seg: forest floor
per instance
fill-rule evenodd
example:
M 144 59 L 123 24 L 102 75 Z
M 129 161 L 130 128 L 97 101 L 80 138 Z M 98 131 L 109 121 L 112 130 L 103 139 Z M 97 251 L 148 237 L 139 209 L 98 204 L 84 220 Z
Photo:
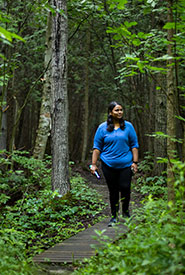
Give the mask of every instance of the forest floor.
M 92 175 L 89 170 L 88 168 L 80 166 L 81 165 L 74 165 L 72 169 L 72 175 L 74 175 L 78 174 L 85 179 L 89 187 L 96 190 L 102 197 L 102 199 L 108 206 L 104 208 L 100 215 L 105 216 L 111 216 L 109 198 L 109 194 L 107 185 L 100 166 L 99 164 L 99 169 L 100 179 L 97 179 L 96 176 Z M 70 265 L 71 264 L 63 265 L 56 265 L 58 264 L 48 267 L 47 270 L 49 271 L 43 274 L 61 274 L 65 275 L 72 274 L 74 270 L 75 267 Z M 141 207 L 141 202 L 142 198 L 141 194 L 135 191 L 135 189 L 132 189 L 131 195 L 130 208 L 130 213 L 132 214 L 133 209 L 135 209 Z M 87 226 L 93 222 L 87 221 Z M 135 181 L 135 177 L 133 177 L 133 182 Z

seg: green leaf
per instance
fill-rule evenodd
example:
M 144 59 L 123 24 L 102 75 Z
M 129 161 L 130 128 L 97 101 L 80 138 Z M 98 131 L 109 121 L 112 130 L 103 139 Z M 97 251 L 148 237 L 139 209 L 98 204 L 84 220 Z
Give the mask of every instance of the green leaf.
M 1 14 L 0 17 L 0 21 L 4 23 L 9 23 L 12 22 L 8 19 L 4 17 L 3 18 Z
M 0 26 L 0 36 L 4 39 L 6 39 L 11 42 L 12 40 L 11 33 L 9 32 L 5 29 Z
M 137 62 L 138 67 L 141 72 L 144 73 L 144 69 L 143 71 L 144 66 L 141 62 Z
M 140 59 L 133 54 L 134 55 L 128 54 L 124 55 L 127 57 L 125 58 L 135 61 L 139 61 Z
M 144 40 L 146 36 L 143 32 L 139 32 L 138 35 L 138 37 L 142 39 L 143 38 Z
M 124 9 L 125 8 L 125 4 L 129 1 L 125 0 L 120 0 L 118 1 L 119 3 L 117 7 L 119 9 Z
M 0 54 L 0 58 L 3 58 L 1 59 L 6 60 L 6 57 L 2 54 Z
M 166 71 L 166 69 L 164 68 L 152 66 L 147 65 L 147 68 L 154 71 Z
M 12 37 L 22 41 L 23 42 L 25 42 L 25 39 L 24 39 L 18 35 L 14 33 L 11 33 L 11 35 Z
M 23 39 L 23 38 L 16 34 L 8 31 L 5 29 L 1 27 L 0 28 L 0 36 L 4 39 L 8 40 L 8 41 L 12 42 L 12 38 L 15 38 L 24 42 L 26 41 Z
M 139 46 L 141 43 L 142 42 L 138 39 L 134 39 L 132 42 L 134 46 Z
M 175 29 L 175 23 L 173 22 L 170 22 L 166 23 L 163 27 L 163 29 Z
M 180 120 L 185 122 L 185 118 L 184 118 L 181 116 L 175 116 L 176 118 Z
M 129 28 L 138 24 L 136 21 L 131 22 L 125 21 L 124 24 L 127 28 Z

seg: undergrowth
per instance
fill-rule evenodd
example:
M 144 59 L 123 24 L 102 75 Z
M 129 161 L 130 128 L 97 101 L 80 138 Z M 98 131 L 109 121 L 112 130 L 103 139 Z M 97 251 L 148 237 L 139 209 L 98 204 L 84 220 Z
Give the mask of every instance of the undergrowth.
M 73 273 L 75 275 L 85 275 L 89 274 L 93 275 L 108 275 L 112 274 L 131 275 L 133 274 L 142 275 L 148 274 L 153 275 L 159 274 L 168 275 L 180 275 L 185 274 L 185 210 L 185 164 L 177 159 L 171 160 L 174 177 L 175 203 L 168 202 L 165 194 L 163 197 L 161 191 L 158 193 L 155 189 L 151 188 L 151 178 L 147 180 L 147 177 L 143 177 L 143 191 L 148 183 L 150 195 L 144 199 L 142 208 L 133 210 L 133 219 L 128 219 L 125 224 L 128 229 L 126 234 L 120 239 L 114 243 L 110 243 L 107 236 L 102 231 L 97 232 L 97 238 L 102 246 L 96 246 L 96 256 L 88 260 Z M 164 189 L 167 194 L 167 189 L 166 184 L 162 183 Z M 140 183 L 142 176 L 140 175 Z M 148 164 L 146 162 L 148 170 Z
M 4 275 L 9 274 L 33 274 L 34 266 L 28 265 L 34 255 L 73 235 L 96 222 L 101 218 L 100 213 L 105 206 L 100 196 L 96 191 L 89 188 L 87 183 L 80 175 L 76 175 L 71 178 L 71 191 L 62 198 L 57 191 L 51 191 L 51 185 L 50 174 L 51 170 L 50 160 L 40 161 L 34 159 L 26 153 L 13 152 L 15 153 L 9 157 L 4 155 L 0 162 L 2 168 L 0 176 L 0 182 L 2 183 L 1 196 L 0 237 L 1 235 L 0 264 L 0 273 Z M 9 166 L 9 170 L 4 166 Z
M 183 212 L 177 212 L 175 217 L 172 216 L 166 202 L 161 199 L 155 200 L 150 197 L 142 210 L 135 212 L 135 220 L 127 222 L 128 231 L 126 236 L 115 243 L 109 243 L 107 236 L 101 236 L 101 232 L 98 232 L 97 238 L 101 244 L 101 248 L 96 247 L 96 256 L 91 258 L 90 260 L 86 260 L 86 264 L 83 264 L 83 267 L 74 272 L 74 275 L 85 275 L 90 274 L 99 275 L 122 274 L 120 275 L 135 274 L 149 274 L 153 275 L 160 274 L 166 274 L 182 275 L 185 271 L 184 260 L 185 262 L 185 218 Z
M 154 167 L 154 158 L 148 151 L 145 155 L 144 159 L 139 163 L 139 172 L 136 180 L 136 184 L 134 185 L 134 189 L 142 195 L 145 196 L 151 194 L 156 197 L 162 197 L 167 196 L 167 187 L 166 189 L 167 183 L 166 181 L 165 170 L 164 173 L 158 176 L 159 175 L 152 176 L 152 172 Z

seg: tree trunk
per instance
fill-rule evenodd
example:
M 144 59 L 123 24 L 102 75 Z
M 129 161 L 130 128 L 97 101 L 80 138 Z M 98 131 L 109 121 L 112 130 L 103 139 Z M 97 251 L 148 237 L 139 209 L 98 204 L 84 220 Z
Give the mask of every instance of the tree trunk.
M 170 137 L 174 137 L 175 135 L 175 107 L 176 101 L 174 87 L 174 65 L 171 64 L 174 62 L 171 58 L 167 63 L 168 63 L 167 79 L 167 134 L 169 137 L 167 140 L 167 152 L 168 158 L 169 160 L 167 169 L 168 187 L 168 200 L 174 202 L 175 198 L 174 187 L 174 176 L 172 170 L 172 164 L 170 160 L 173 158 L 174 152 L 176 148 L 175 149 L 175 144 Z M 173 29 L 168 29 L 167 31 L 168 41 L 169 43 L 167 47 L 167 53 L 169 56 L 173 56 Z M 168 0 L 168 22 L 173 22 L 173 13 L 172 8 L 173 0 Z
M 88 29 L 86 32 L 86 48 L 85 53 L 86 57 L 85 72 L 85 85 L 84 102 L 84 124 L 82 125 L 83 129 L 83 140 L 82 155 L 81 159 L 82 163 L 84 163 L 86 158 L 87 149 L 88 135 L 88 127 L 89 109 L 89 102 L 88 104 L 89 98 L 89 57 L 90 39 L 90 33 Z
M 0 89 L 0 103 L 1 107 L 0 114 L 0 150 L 6 150 L 7 148 L 7 116 L 6 109 L 9 107 L 5 105 L 7 100 L 6 92 L 5 95 L 2 90 L 2 94 Z
M 56 13 L 53 17 L 52 28 L 52 61 L 51 68 L 52 72 L 51 83 L 51 94 L 52 98 L 51 109 L 51 123 L 52 127 L 51 131 L 52 145 L 52 189 L 57 190 L 61 195 L 65 195 L 70 189 L 69 176 L 68 145 L 68 106 L 67 83 L 67 13 L 66 0 L 52 0 L 53 7 L 56 11 Z
M 166 123 L 167 125 L 166 116 L 166 96 L 163 91 L 162 88 L 159 90 L 154 91 L 156 95 L 155 98 L 155 132 L 161 132 L 166 133 Z M 158 156 L 159 157 L 165 158 L 166 156 L 166 139 L 164 138 L 159 138 L 161 139 L 155 138 L 154 141 L 154 156 L 156 160 Z M 162 172 L 166 170 L 166 164 L 164 163 L 157 163 L 156 166 L 155 170 L 155 174 L 159 176 L 163 173 Z M 161 84 L 165 82 L 163 75 L 159 74 L 157 77 L 157 82 L 158 86 L 162 87 L 162 85 Z
M 44 77 L 44 82 L 42 98 L 40 113 L 39 123 L 33 154 L 34 158 L 41 159 L 43 159 L 49 134 L 50 134 L 50 127 L 51 123 L 50 112 L 50 103 L 51 85 L 50 81 L 51 77 L 51 68 L 50 64 L 51 60 L 51 38 L 52 18 L 51 13 L 49 13 L 48 16 L 47 26 L 46 37 L 46 42 L 45 63 L 45 69 L 46 71 Z

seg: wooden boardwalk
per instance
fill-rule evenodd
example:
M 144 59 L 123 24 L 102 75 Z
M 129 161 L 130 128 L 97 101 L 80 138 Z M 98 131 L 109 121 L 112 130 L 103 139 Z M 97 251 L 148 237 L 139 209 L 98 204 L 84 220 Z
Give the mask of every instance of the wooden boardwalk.
M 83 261 L 84 258 L 88 258 L 95 255 L 96 251 L 92 246 L 93 244 L 100 245 L 98 241 L 94 240 L 92 236 L 97 236 L 94 230 L 105 230 L 104 235 L 108 236 L 108 241 L 113 242 L 126 232 L 126 226 L 124 226 L 123 222 L 119 223 L 113 227 L 108 227 L 109 218 L 106 219 L 85 230 L 80 232 L 76 235 L 62 242 L 47 250 L 39 255 L 37 255 L 33 258 L 34 262 L 39 263 L 72 263 L 77 260 Z

